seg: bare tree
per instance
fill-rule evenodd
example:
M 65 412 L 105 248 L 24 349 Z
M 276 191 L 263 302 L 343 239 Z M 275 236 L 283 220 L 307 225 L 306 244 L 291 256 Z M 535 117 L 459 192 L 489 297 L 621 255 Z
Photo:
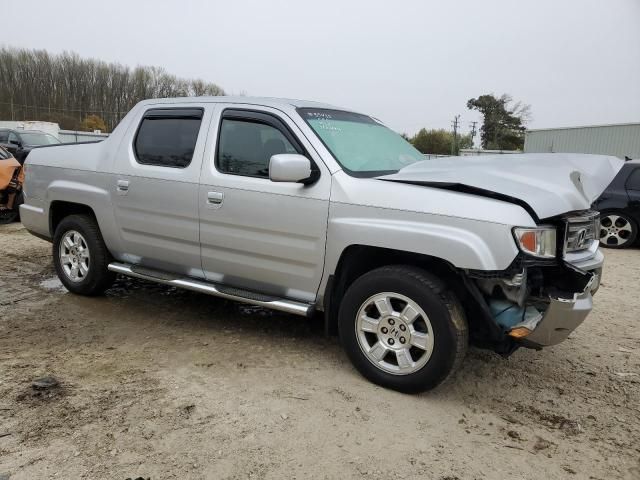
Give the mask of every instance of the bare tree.
M 103 120 L 108 129 L 112 130 L 125 114 L 138 102 L 144 99 L 183 96 L 224 95 L 224 90 L 217 85 L 198 79 L 182 79 L 168 73 L 163 68 L 139 66 L 133 69 L 119 64 L 92 59 L 84 59 L 70 51 L 55 56 L 43 50 L 4 48 L 0 49 L 0 119 L 53 121 L 68 129 L 79 129 L 88 116 L 94 115 Z

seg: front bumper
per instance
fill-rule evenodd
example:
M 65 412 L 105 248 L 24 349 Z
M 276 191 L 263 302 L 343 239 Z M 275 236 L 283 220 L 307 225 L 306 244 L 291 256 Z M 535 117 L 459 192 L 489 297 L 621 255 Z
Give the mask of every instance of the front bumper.
M 589 274 L 590 278 L 582 290 L 569 295 L 549 295 L 549 303 L 543 317 L 532 332 L 523 339 L 522 344 L 536 348 L 555 345 L 565 340 L 571 332 L 575 330 L 585 319 L 592 309 L 592 298 L 599 287 L 601 278 L 604 255 L 600 251 L 596 251 L 594 257 L 579 263 L 572 264 L 579 272 Z

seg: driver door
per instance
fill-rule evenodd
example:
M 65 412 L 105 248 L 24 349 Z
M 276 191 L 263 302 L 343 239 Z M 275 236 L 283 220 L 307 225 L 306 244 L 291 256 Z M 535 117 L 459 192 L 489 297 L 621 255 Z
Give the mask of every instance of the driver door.
M 291 119 L 277 110 L 265 107 L 229 105 L 220 109 L 211 127 L 216 133 L 214 142 L 205 157 L 199 190 L 200 226 L 200 238 L 203 270 L 207 279 L 214 282 L 286 298 L 310 302 L 315 300 L 323 271 L 331 177 L 330 173 Z M 269 158 L 277 153 L 300 153 L 311 159 L 320 171 L 319 179 L 311 185 L 271 182 L 268 176 Z

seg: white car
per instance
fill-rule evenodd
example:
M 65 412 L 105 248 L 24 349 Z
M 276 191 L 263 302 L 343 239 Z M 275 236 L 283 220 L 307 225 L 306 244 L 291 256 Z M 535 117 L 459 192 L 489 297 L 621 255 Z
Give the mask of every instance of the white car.
M 507 155 L 427 160 L 405 140 L 370 116 L 313 102 L 242 97 L 195 97 L 144 101 L 135 106 L 108 138 L 99 143 L 35 148 L 27 158 L 25 202 L 21 207 L 22 222 L 30 232 L 53 242 L 53 258 L 60 279 L 71 292 L 95 296 L 110 287 L 117 273 L 306 316 L 323 311 L 327 333 L 337 332 L 351 361 L 365 377 L 384 386 L 408 393 L 436 387 L 461 363 L 469 341 L 506 355 L 521 346 L 537 348 L 562 342 L 584 319 L 592 307 L 592 296 L 598 286 L 604 256 L 598 249 L 598 214 L 588 209 L 624 163 L 614 157 L 556 154 Z

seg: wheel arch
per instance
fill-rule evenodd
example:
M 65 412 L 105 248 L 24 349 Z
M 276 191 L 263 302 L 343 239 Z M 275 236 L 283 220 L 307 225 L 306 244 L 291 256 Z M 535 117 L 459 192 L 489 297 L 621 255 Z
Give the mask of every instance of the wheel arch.
M 469 296 L 464 280 L 459 269 L 446 260 L 435 256 L 387 248 L 358 244 L 353 244 L 344 249 L 341 254 L 334 272 L 328 279 L 322 299 L 324 314 L 325 334 L 334 336 L 337 332 L 337 314 L 341 299 L 348 288 L 356 279 L 368 272 L 384 266 L 393 265 L 408 265 L 421 268 L 437 276 L 450 287 L 462 302 Z
M 53 200 L 49 207 L 49 229 L 51 237 L 53 238 L 56 229 L 60 222 L 66 217 L 72 215 L 91 215 L 97 222 L 97 218 L 93 208 L 88 205 L 84 204 L 61 200 Z

